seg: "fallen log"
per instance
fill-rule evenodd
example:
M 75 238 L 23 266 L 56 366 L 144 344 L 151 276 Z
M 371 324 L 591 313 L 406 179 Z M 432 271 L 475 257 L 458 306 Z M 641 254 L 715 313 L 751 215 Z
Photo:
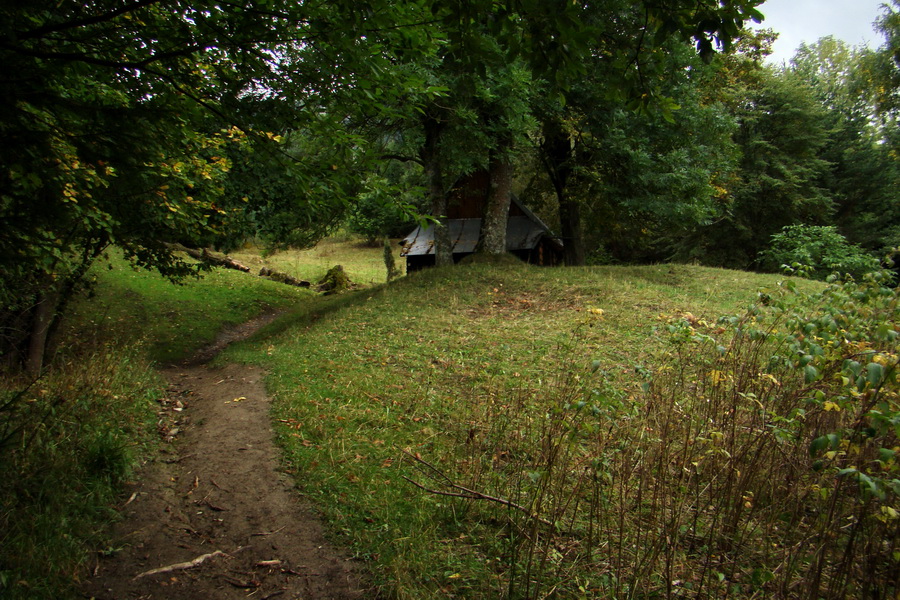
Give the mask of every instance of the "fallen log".
M 199 249 L 186 247 L 180 244 L 167 244 L 170 248 L 184 252 L 189 256 L 197 260 L 209 263 L 213 265 L 236 270 L 248 273 L 252 270 L 247 266 L 225 255 L 220 256 L 214 255 L 207 249 Z
M 270 280 L 289 285 L 306 288 L 311 287 L 311 283 L 307 281 L 297 279 L 285 273 L 272 270 L 266 267 L 262 267 L 259 273 L 259 276 Z

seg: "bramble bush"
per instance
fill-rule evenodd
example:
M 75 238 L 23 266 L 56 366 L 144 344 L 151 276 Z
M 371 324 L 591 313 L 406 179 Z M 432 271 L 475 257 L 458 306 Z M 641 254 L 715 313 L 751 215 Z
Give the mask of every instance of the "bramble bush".
M 897 368 L 900 325 L 898 294 L 886 272 L 867 274 L 861 282 L 836 282 L 817 294 L 801 293 L 789 279 L 777 293 L 763 294 L 745 316 L 722 319 L 714 326 L 695 319 L 673 318 L 662 330 L 670 337 L 671 355 L 656 372 L 647 395 L 645 429 L 657 442 L 645 448 L 640 469 L 643 491 L 663 489 L 652 496 L 666 499 L 651 508 L 657 530 L 666 532 L 664 568 L 669 595 L 673 595 L 673 579 L 693 595 L 764 594 L 768 597 L 894 598 L 900 583 L 900 472 L 896 458 L 900 421 Z

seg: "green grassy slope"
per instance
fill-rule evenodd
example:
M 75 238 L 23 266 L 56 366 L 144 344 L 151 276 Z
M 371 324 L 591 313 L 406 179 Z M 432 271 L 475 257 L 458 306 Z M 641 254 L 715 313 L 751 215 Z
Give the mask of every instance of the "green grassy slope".
M 288 308 L 312 300 L 316 294 L 234 271 L 217 271 L 177 286 L 152 273 L 134 270 L 114 256 L 108 265 L 98 265 L 93 295 L 75 299 L 68 317 L 63 321 L 47 375 L 33 384 L 18 377 L 0 378 L 0 597 L 15 599 L 63 599 L 77 596 L 73 590 L 89 556 L 104 544 L 107 528 L 116 515 L 111 508 L 122 482 L 132 475 L 135 466 L 154 454 L 158 400 L 164 396 L 164 384 L 150 365 L 182 359 L 212 340 L 224 325 L 243 322 L 263 312 Z
M 178 360 L 209 341 L 221 327 L 276 309 L 285 314 L 250 341 L 233 346 L 216 360 L 257 363 L 267 370 L 276 432 L 284 451 L 284 465 L 331 524 L 333 534 L 371 568 L 385 598 L 790 597 L 794 592 L 824 597 L 893 594 L 900 565 L 899 493 L 897 429 L 871 427 L 870 407 L 882 412 L 884 424 L 899 423 L 897 291 L 882 287 L 837 287 L 816 302 L 779 291 L 785 278 L 681 265 L 544 269 L 517 263 L 472 264 L 421 272 L 384 286 L 381 250 L 332 241 L 315 250 L 262 257 L 248 250 L 237 258 L 312 281 L 334 263 L 344 265 L 352 280 L 373 286 L 331 298 L 228 270 L 177 287 L 114 260 L 112 271 L 102 271 L 93 298 L 81 300 L 67 324 L 70 341 L 60 347 L 55 374 L 0 417 L 33 428 L 38 451 L 21 453 L 7 446 L 0 497 L 1 534 L 0 591 L 14 598 L 63 597 L 89 548 L 102 544 L 106 505 L 148 447 L 159 385 L 147 363 Z M 720 327 L 717 316 L 742 314 L 757 301 L 767 308 Z M 820 292 L 824 284 L 792 279 L 785 286 Z M 875 491 L 866 492 L 846 469 L 866 464 L 857 479 Z M 40 420 L 63 406 L 63 418 Z
M 164 364 L 184 358 L 192 352 L 213 340 L 222 327 L 244 322 L 262 313 L 285 309 L 316 297 L 315 293 L 305 289 L 288 286 L 235 270 L 217 269 L 198 279 L 188 279 L 179 284 L 174 284 L 154 273 L 131 269 L 122 259 L 112 256 L 107 265 L 98 265 L 95 270 L 97 282 L 90 296 L 78 298 L 64 324 L 61 338 L 64 344 L 75 344 L 77 353 L 86 345 L 100 347 L 109 344 L 126 344 L 143 343 L 150 359 Z
M 667 315 L 691 313 L 700 320 L 739 312 L 755 299 L 757 288 L 775 285 L 775 277 L 681 265 L 552 269 L 518 266 L 470 265 L 424 272 L 361 294 L 335 299 L 295 316 L 279 335 L 259 343 L 233 348 L 224 359 L 254 362 L 268 368 L 278 433 L 289 466 L 305 491 L 361 557 L 368 559 L 389 598 L 502 597 L 510 587 L 510 565 L 516 562 L 502 507 L 490 501 L 473 502 L 425 493 L 403 477 L 441 487 L 441 476 L 414 458 L 418 456 L 457 481 L 478 482 L 501 494 L 517 494 L 484 467 L 484 460 L 503 462 L 508 433 L 501 430 L 513 413 L 547 413 L 565 385 L 560 374 L 582 371 L 586 377 L 594 360 L 609 384 L 627 397 L 643 383 L 636 370 L 661 344 L 652 331 Z

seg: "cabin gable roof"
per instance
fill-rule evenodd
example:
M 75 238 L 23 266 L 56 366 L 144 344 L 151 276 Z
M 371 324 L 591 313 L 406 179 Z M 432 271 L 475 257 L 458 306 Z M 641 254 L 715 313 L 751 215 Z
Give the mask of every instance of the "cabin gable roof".
M 526 208 L 513 196 L 511 203 L 510 215 L 507 221 L 507 251 L 511 252 L 529 250 L 534 250 L 544 237 L 561 250 L 563 245 L 555 238 L 549 229 L 539 218 Z M 475 251 L 480 235 L 482 218 L 457 218 L 446 220 L 445 224 L 449 231 L 453 254 L 469 254 Z M 434 254 L 434 226 L 430 224 L 424 227 L 419 226 L 400 242 L 403 247 L 401 256 L 417 256 Z

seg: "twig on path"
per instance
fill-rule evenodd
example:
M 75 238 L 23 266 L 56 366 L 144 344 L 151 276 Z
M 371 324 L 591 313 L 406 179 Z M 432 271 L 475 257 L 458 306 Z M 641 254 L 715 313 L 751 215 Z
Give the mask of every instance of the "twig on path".
M 217 549 L 216 551 L 211 553 L 202 555 L 190 561 L 171 565 L 150 570 L 142 573 L 134 577 L 133 581 L 147 576 L 194 568 L 198 566 L 207 560 L 221 555 L 222 556 L 226 555 L 225 553 Z
M 167 464 L 175 464 L 180 462 L 186 459 L 194 456 L 196 454 L 190 453 L 192 454 L 188 454 L 172 459 L 168 459 L 164 461 Z
M 235 587 L 245 589 L 257 588 L 261 586 L 261 583 L 254 581 L 249 581 L 245 582 L 226 576 L 222 578 L 229 584 Z
M 217 483 L 214 479 L 210 478 L 210 482 L 217 488 L 224 492 L 231 493 L 229 489 L 224 488 Z
M 292 575 L 304 577 L 317 576 L 323 576 L 323 573 L 317 573 L 311 572 L 305 573 L 286 568 L 281 570 L 282 573 Z
M 268 532 L 253 533 L 251 536 L 267 536 L 276 534 L 283 530 L 287 526 L 282 526 L 276 530 Z
M 259 561 L 254 565 L 257 567 L 263 567 L 278 566 L 282 564 L 282 561 L 278 559 L 272 560 L 265 560 Z

